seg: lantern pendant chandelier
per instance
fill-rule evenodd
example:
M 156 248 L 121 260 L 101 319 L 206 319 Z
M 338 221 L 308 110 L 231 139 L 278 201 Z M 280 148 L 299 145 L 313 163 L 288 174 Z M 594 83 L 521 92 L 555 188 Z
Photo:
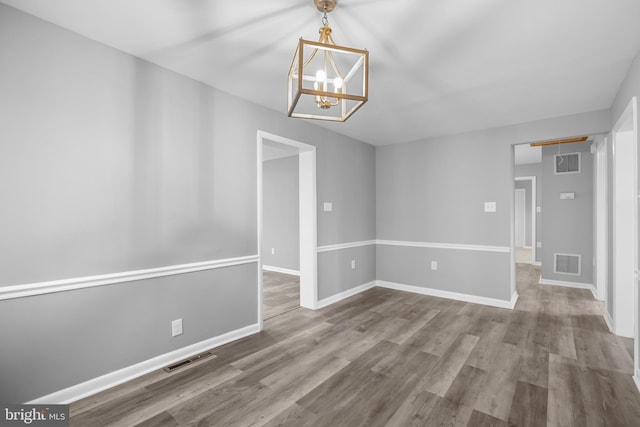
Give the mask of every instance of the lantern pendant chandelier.
M 336 45 L 326 15 L 337 7 L 337 0 L 314 0 L 315 7 L 323 13 L 322 26 L 319 30 L 320 36 L 318 42 L 300 39 L 288 74 L 288 117 L 344 122 L 368 100 L 368 51 Z

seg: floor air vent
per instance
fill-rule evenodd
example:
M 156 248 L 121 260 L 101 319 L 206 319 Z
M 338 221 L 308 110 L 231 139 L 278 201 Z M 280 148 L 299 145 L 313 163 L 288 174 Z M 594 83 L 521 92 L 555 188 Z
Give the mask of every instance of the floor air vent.
M 165 372 L 170 372 L 188 365 L 194 362 L 196 362 L 213 355 L 214 354 L 209 351 L 202 353 L 187 359 L 177 362 L 164 368 Z
M 567 254 L 555 253 L 554 256 L 554 272 L 560 274 L 581 275 L 581 255 L 575 254 Z

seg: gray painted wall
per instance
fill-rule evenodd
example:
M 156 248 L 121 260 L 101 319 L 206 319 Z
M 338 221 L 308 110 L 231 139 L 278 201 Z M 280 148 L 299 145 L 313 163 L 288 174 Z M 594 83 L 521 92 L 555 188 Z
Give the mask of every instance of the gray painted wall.
M 319 300 L 325 299 L 333 295 L 343 292 L 360 285 L 368 283 L 376 279 L 376 245 L 365 246 L 318 253 L 318 280 L 322 280 L 327 285 L 319 289 Z M 355 260 L 355 269 L 351 269 L 351 260 Z
M 376 209 L 377 238 L 387 240 L 483 245 L 511 247 L 513 240 L 512 231 L 514 174 L 512 145 L 579 134 L 601 133 L 609 129 L 608 111 L 594 112 L 469 133 L 436 138 L 404 144 L 376 147 Z M 378 244 L 376 255 L 377 279 L 509 301 L 514 290 L 511 285 L 513 262 L 508 254 L 497 252 L 475 252 L 453 249 L 434 249 L 426 252 L 423 248 L 389 247 Z M 483 213 L 484 201 L 497 201 L 497 213 Z M 481 286 L 467 271 L 488 279 Z M 437 275 L 428 267 L 432 260 L 439 261 Z
M 587 284 L 593 284 L 593 161 L 589 143 L 574 143 L 555 146 L 543 147 L 542 152 L 542 239 L 543 243 L 542 264 L 542 277 L 546 279 Z M 582 255 L 581 264 L 581 276 L 554 273 L 554 253 L 577 254 Z M 581 172 L 568 174 L 554 174 L 554 155 L 560 152 L 565 153 L 581 152 Z M 575 192 L 575 200 L 560 200 L 560 192 Z
M 330 216 L 318 211 L 318 233 L 321 245 L 375 239 L 374 147 L 300 120 L 287 119 L 284 113 L 267 110 L 0 4 L 0 41 L 0 71 L 0 192 L 2 196 L 0 254 L 0 286 L 73 278 L 257 254 L 257 129 L 317 146 L 318 201 L 333 200 L 335 209 Z M 151 280 L 0 302 L 0 323 L 18 327 L 1 331 L 0 402 L 18 402 L 31 400 L 138 362 L 257 322 L 257 267 L 253 264 L 203 273 L 184 274 L 171 279 Z M 351 286 L 351 282 L 327 284 L 323 265 L 319 263 L 319 292 Z M 170 339 L 170 322 L 179 315 L 184 319 L 184 335 Z M 50 331 L 56 331 L 50 340 L 39 338 Z M 91 360 L 85 356 L 94 346 L 97 350 Z M 336 253 L 349 263 L 349 253 Z M 205 315 L 203 301 L 212 301 Z M 375 263 L 373 258 L 361 263 Z
M 610 118 L 612 127 L 616 122 L 624 111 L 633 96 L 637 96 L 640 103 L 640 51 L 631 65 L 610 109 Z M 612 166 L 610 162 L 614 158 L 609 151 L 608 155 L 609 169 L 609 207 L 613 206 L 611 197 L 612 191 L 611 182 L 612 184 L 611 174 Z M 610 267 L 609 272 L 608 295 L 612 296 L 613 288 L 612 272 Z M 609 254 L 611 254 L 613 248 L 612 235 L 612 225 L 610 222 L 609 235 L 610 244 L 609 247 Z M 613 316 L 613 309 L 612 298 L 610 297 L 608 303 L 609 313 Z M 640 108 L 637 113 L 636 122 L 640 124 Z M 638 149 L 638 163 L 640 166 L 640 149 Z M 636 330 L 640 330 L 640 316 L 639 316 L 637 328 Z M 640 307 L 640 292 L 638 292 L 638 304 Z M 640 242 L 640 224 L 638 230 L 638 238 Z M 638 189 L 640 187 L 640 173 L 639 175 Z M 609 218 L 612 218 L 612 213 L 610 208 Z M 609 265 L 612 266 L 612 260 L 610 259 Z M 638 141 L 638 147 L 640 147 L 640 141 Z M 640 266 L 640 257 L 638 263 Z
M 299 271 L 300 266 L 299 246 L 299 159 L 297 155 L 263 162 L 263 221 L 262 260 L 264 265 Z M 276 251 L 272 254 L 272 248 Z
M 0 323 L 4 326 L 1 335 L 3 342 L 0 360 L 0 402 L 27 401 L 143 361 L 154 355 L 159 355 L 257 322 L 257 297 L 256 288 L 257 264 L 245 265 L 120 284 L 4 301 L 0 301 Z M 170 320 L 183 318 L 184 335 L 170 338 Z
M 542 164 L 539 163 L 535 164 L 518 165 L 514 167 L 514 177 L 535 176 L 536 178 L 536 197 L 537 205 L 540 206 L 542 198 L 542 193 L 541 170 Z M 542 216 L 544 212 L 536 213 L 537 222 L 536 225 L 536 242 L 533 242 L 534 246 L 538 242 L 542 242 Z M 536 248 L 536 262 L 541 262 L 541 259 L 543 248 Z
M 532 185 L 531 181 L 527 180 L 528 181 L 515 181 L 515 189 L 525 189 L 525 241 L 525 246 L 532 246 L 532 229 L 531 231 L 532 222 L 532 200 L 531 196 L 532 190 Z

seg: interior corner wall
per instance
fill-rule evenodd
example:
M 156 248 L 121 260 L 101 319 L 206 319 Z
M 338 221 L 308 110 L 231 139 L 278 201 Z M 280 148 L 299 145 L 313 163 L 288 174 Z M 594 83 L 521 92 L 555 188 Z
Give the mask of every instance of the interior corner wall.
M 542 238 L 543 244 L 542 279 L 593 285 L 593 189 L 593 160 L 589 143 L 572 143 L 559 146 L 547 146 L 542 148 L 542 225 L 543 231 Z M 558 273 L 554 272 L 554 257 L 555 253 L 564 254 L 575 254 L 581 256 L 581 270 L 580 275 Z M 555 174 L 555 161 L 554 156 L 559 153 L 581 153 L 581 168 L 580 173 Z M 574 193 L 575 199 L 561 200 L 560 193 Z
M 300 238 L 299 225 L 299 156 L 295 155 L 263 162 L 263 224 L 262 257 L 263 265 L 296 271 L 300 271 L 299 242 Z
M 257 324 L 257 129 L 316 145 L 318 201 L 334 201 L 333 213 L 318 212 L 318 243 L 327 245 L 375 239 L 375 147 L 256 105 L 91 40 L 0 3 L 0 192 L 2 196 L 0 254 L 0 288 L 70 279 L 84 281 L 90 277 L 241 257 L 256 258 L 243 264 L 183 274 L 18 298 L 0 300 L 0 324 L 15 326 L 1 329 L 0 402 L 25 402 L 214 337 Z M 171 338 L 171 320 L 183 318 L 184 334 Z M 328 276 L 319 266 L 319 293 L 336 286 L 321 279 Z M 355 278 L 340 278 L 339 287 L 356 287 Z M 350 254 L 336 251 L 337 263 L 349 264 Z M 360 262 L 375 277 L 375 259 Z M 361 257 L 375 257 L 375 251 L 362 252 Z
M 640 101 L 640 53 L 639 51 L 628 70 L 626 76 L 617 93 L 610 110 L 610 120 L 611 126 L 615 125 L 618 120 L 633 97 L 636 96 Z M 611 151 L 612 145 L 609 137 L 608 167 L 609 175 L 608 173 L 609 214 L 609 246 L 608 250 L 609 256 L 608 303 L 609 314 L 614 318 L 613 305 L 613 275 L 612 268 L 613 264 L 611 256 L 613 249 L 613 227 L 611 219 L 613 218 L 612 207 L 613 203 L 612 170 L 613 153 Z M 640 165 L 640 141 L 636 141 L 638 159 L 637 164 Z M 640 124 L 640 108 L 637 112 L 636 122 Z M 640 306 L 640 292 L 636 292 L 638 300 L 638 306 Z M 637 330 L 640 330 L 640 315 L 638 321 Z M 640 226 L 638 226 L 638 238 L 640 242 Z M 637 188 L 640 188 L 640 172 L 638 175 L 639 183 Z M 638 265 L 640 265 L 640 252 L 638 255 Z M 640 372 L 635 373 L 640 377 Z M 640 139 L 640 131 L 638 136 Z
M 377 239 L 392 242 L 377 245 L 377 280 L 493 299 L 507 303 L 512 298 L 511 283 L 512 258 L 510 254 L 513 238 L 512 222 L 514 197 L 512 145 L 574 135 L 606 132 L 609 126 L 608 110 L 592 112 L 504 127 L 376 148 L 376 211 Z M 484 213 L 484 202 L 496 202 L 497 212 Z M 439 262 L 437 270 L 430 269 L 431 260 Z
M 540 206 L 542 198 L 541 163 L 517 165 L 514 168 L 514 177 L 536 176 L 536 200 L 537 206 Z M 536 210 L 536 239 L 532 242 L 532 246 L 537 244 L 537 242 L 542 242 L 542 222 L 541 220 L 543 212 L 538 213 Z M 540 264 L 543 248 L 536 248 L 536 262 Z

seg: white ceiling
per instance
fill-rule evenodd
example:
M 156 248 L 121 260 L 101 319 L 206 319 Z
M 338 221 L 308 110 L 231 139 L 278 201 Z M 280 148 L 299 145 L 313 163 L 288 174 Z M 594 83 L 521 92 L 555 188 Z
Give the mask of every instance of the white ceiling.
M 551 117 L 609 108 L 634 56 L 640 47 L 640 0 L 340 0 L 338 8 L 328 16 L 337 43 L 370 50 L 370 101 L 345 123 L 314 122 L 346 135 L 376 145 L 405 142 L 433 136 L 501 126 Z M 0 0 L 5 3 L 99 41 L 285 114 L 286 77 L 298 38 L 317 39 L 321 16 L 310 0 L 54 0 Z

